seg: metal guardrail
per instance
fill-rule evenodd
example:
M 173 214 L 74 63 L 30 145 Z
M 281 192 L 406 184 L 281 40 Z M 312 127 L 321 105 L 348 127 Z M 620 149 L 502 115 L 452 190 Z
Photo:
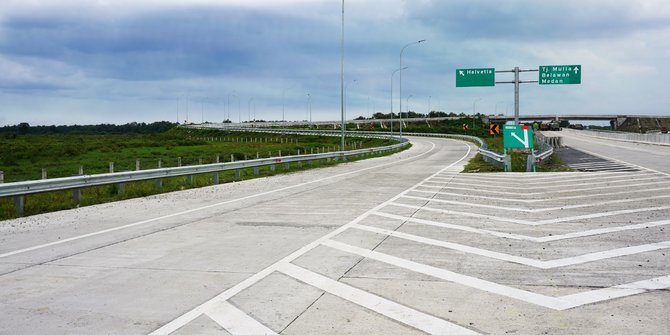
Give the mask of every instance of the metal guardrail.
M 486 162 L 497 165 L 507 171 L 511 171 L 511 159 L 509 155 L 501 154 L 488 150 L 487 145 L 483 140 L 478 137 L 467 135 L 435 133 L 413 133 L 404 133 L 405 136 L 437 137 L 452 138 L 475 142 L 479 145 L 478 151 L 483 157 Z M 265 129 L 259 128 L 255 129 L 243 128 L 225 128 L 226 131 L 255 132 L 278 133 L 284 134 L 288 133 L 297 134 L 316 134 L 328 136 L 339 136 L 342 130 L 312 130 L 290 129 Z M 373 137 L 387 138 L 390 136 L 398 136 L 399 133 L 374 131 L 345 131 L 346 134 L 353 135 L 363 135 Z M 192 125 L 187 127 L 203 129 L 221 129 L 218 124 L 211 124 L 207 125 Z
M 79 203 L 79 189 L 95 186 L 112 185 L 116 184 L 121 185 L 130 182 L 153 180 L 159 180 L 163 178 L 190 176 L 198 174 L 215 173 L 214 181 L 217 185 L 219 172 L 266 166 L 273 166 L 279 164 L 287 164 L 299 162 L 307 162 L 325 159 L 344 159 L 354 156 L 384 152 L 399 149 L 409 144 L 406 139 L 403 142 L 387 146 L 346 151 L 341 151 L 326 153 L 289 156 L 247 160 L 232 162 L 166 168 L 87 175 L 6 183 L 0 184 L 0 197 L 14 197 L 15 208 L 20 216 L 24 212 L 25 196 L 40 193 L 57 191 L 74 190 L 75 201 Z
M 554 147 L 550 142 L 549 137 L 544 136 L 542 133 L 538 132 L 536 135 L 537 143 L 539 146 L 539 150 L 533 150 L 531 155 L 528 156 L 526 172 L 536 171 L 536 165 L 541 163 L 548 158 L 554 153 Z

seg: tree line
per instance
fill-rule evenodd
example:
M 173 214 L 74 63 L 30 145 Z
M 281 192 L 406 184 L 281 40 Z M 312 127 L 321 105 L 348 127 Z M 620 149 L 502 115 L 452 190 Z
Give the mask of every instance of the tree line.
M 30 134 L 37 135 L 60 134 L 143 134 L 162 133 L 171 129 L 179 124 L 162 120 L 160 122 L 146 123 L 133 122 L 121 125 L 109 124 L 87 125 L 69 125 L 31 126 L 29 123 L 23 122 L 16 125 L 9 125 L 0 127 L 0 134 L 9 135 L 23 135 Z

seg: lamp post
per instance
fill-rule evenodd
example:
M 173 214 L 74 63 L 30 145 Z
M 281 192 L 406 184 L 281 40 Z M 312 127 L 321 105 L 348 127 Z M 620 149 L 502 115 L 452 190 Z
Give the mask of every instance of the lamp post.
M 421 40 L 414 42 L 408 44 L 403 47 L 400 52 L 400 63 L 399 70 L 400 68 L 399 83 L 399 93 L 400 113 L 400 117 L 399 121 L 400 121 L 399 135 L 401 140 L 402 140 L 402 116 L 401 118 L 402 110 L 402 67 L 403 69 L 402 62 L 402 56 L 405 49 L 411 45 L 418 44 L 426 41 L 424 40 L 426 39 L 422 40 Z
M 472 126 L 474 130 L 475 123 L 476 107 L 476 102 L 477 102 L 483 99 L 484 98 L 478 98 L 473 101 L 473 114 L 472 119 L 473 117 Z
M 428 103 L 428 112 L 427 116 L 429 117 L 431 112 L 431 102 L 432 96 L 429 96 Z
M 345 2 L 342 0 L 342 13 L 341 17 L 342 21 L 341 28 L 341 77 L 340 89 L 341 88 L 341 133 L 341 145 L 340 147 L 343 151 L 345 147 L 345 125 L 344 102 L 344 31 L 345 33 L 344 26 Z
M 393 78 L 396 73 L 401 70 L 401 68 L 399 68 L 392 72 L 391 79 L 391 115 L 390 113 L 391 121 L 391 134 L 393 131 L 393 120 L 392 122 L 393 116 Z M 402 69 L 407 69 L 409 67 L 405 67 Z
M 311 105 L 311 94 L 309 93 L 307 93 L 308 99 L 308 120 L 311 124 L 312 120 Z M 311 129 L 311 125 L 310 123 L 310 127 Z

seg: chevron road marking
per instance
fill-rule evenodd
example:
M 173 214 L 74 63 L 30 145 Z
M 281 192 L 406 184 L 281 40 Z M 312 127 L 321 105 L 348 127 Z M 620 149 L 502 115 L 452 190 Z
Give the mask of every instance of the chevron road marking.
M 434 191 L 428 191 L 413 189 L 412 192 L 416 192 L 430 194 L 454 196 L 463 198 L 464 197 L 511 202 L 532 203 L 546 202 L 549 201 L 555 202 L 559 200 L 568 200 L 589 198 L 596 197 L 602 197 L 602 194 L 598 194 L 571 196 L 550 198 L 532 199 L 524 199 L 506 198 L 485 196 L 446 192 Z M 607 193 L 607 196 L 638 193 L 650 193 L 660 191 L 668 191 L 669 187 L 665 187 L 661 188 L 657 188 L 616 192 L 611 192 Z
M 556 207 L 550 207 L 534 209 L 530 209 L 514 207 L 506 207 L 473 203 L 439 199 L 411 196 L 406 195 L 402 198 L 410 199 L 442 203 L 474 207 L 487 208 L 499 210 L 523 212 L 528 213 L 538 213 L 551 211 L 571 209 L 591 207 L 613 204 L 618 204 L 631 202 L 653 200 L 670 198 L 670 195 L 665 195 L 641 198 L 624 199 L 612 200 L 595 203 L 562 206 Z
M 518 183 L 513 186 L 495 186 L 495 188 L 502 189 L 518 189 L 521 187 L 525 190 L 531 191 L 532 190 L 563 189 L 570 185 L 566 184 L 550 186 L 545 185 L 539 186 L 530 186 L 527 184 L 522 183 Z M 464 183 L 451 181 L 447 182 L 438 182 L 428 181 L 423 184 L 438 184 L 442 185 L 445 184 L 455 185 L 470 186 L 472 190 L 483 189 L 488 189 L 492 188 L 491 185 L 486 184 Z M 592 189 L 591 186 L 595 185 L 612 184 L 630 182 L 630 179 L 625 179 L 623 180 L 609 181 L 595 182 L 589 183 L 585 189 Z M 635 179 L 637 181 L 645 181 L 652 180 L 665 179 L 665 183 L 670 183 L 670 180 L 661 176 L 656 177 L 652 177 Z
M 232 335 L 277 335 L 277 333 L 262 324 L 227 302 L 223 302 L 212 307 L 204 313 L 206 315 L 222 327 L 229 333 Z
M 564 310 L 592 303 L 639 294 L 652 290 L 658 290 L 670 288 L 670 275 L 607 288 L 559 297 L 552 297 L 503 285 L 431 266 L 411 261 L 393 256 L 331 240 L 326 240 L 321 243 L 331 248 L 389 264 L 405 269 L 469 287 L 555 310 Z
M 534 221 L 525 220 L 501 217 L 490 215 L 480 214 L 465 212 L 433 208 L 422 206 L 409 205 L 392 202 L 388 205 L 419 210 L 422 210 L 447 214 L 488 219 L 503 222 L 513 223 L 534 226 L 565 222 L 574 221 L 585 219 L 589 219 L 627 214 L 637 213 L 670 209 L 670 206 L 662 206 L 636 209 L 612 211 L 575 216 L 553 219 Z
M 592 181 L 597 180 L 601 180 L 620 179 L 624 178 L 629 181 L 632 178 L 640 176 L 647 176 L 651 175 L 647 172 L 642 173 L 638 173 L 621 175 L 596 177 L 584 177 L 572 179 L 566 179 L 564 178 L 549 182 L 545 181 L 541 181 L 542 185 L 559 183 L 563 185 L 570 183 Z M 519 185 L 519 180 L 505 181 L 501 181 L 497 179 L 489 179 L 467 178 L 463 178 L 459 176 L 459 180 L 471 181 L 475 180 L 482 183 L 486 185 L 496 184 L 509 185 Z M 450 178 L 446 177 L 436 177 L 431 180 L 438 180 L 443 181 L 450 180 Z M 660 175 L 659 174 L 658 178 L 667 178 L 667 177 Z M 537 183 L 538 181 L 532 180 Z
M 444 189 L 450 189 L 482 192 L 496 194 L 514 195 L 519 196 L 546 196 L 551 194 L 564 193 L 570 193 L 587 191 L 606 190 L 608 189 L 625 188 L 647 186 L 651 185 L 656 186 L 659 184 L 669 184 L 670 180 L 666 181 L 662 181 L 629 185 L 619 185 L 599 187 L 575 188 L 571 187 L 567 189 L 548 192 L 519 192 L 497 191 L 486 189 L 478 189 L 466 188 L 452 187 L 444 185 L 440 186 L 437 185 L 433 186 L 420 185 L 416 187 Z M 602 194 L 594 194 L 594 196 L 602 196 Z M 521 184 L 517 189 L 522 186 Z
M 577 238 L 600 235 L 619 232 L 663 226 L 670 224 L 670 220 L 657 221 L 616 227 L 602 228 L 575 232 L 558 235 L 554 235 L 541 237 L 535 237 L 518 234 L 508 233 L 459 225 L 445 223 L 422 219 L 414 218 L 379 212 L 373 212 L 374 215 L 387 218 L 403 221 L 434 226 L 444 228 L 469 232 L 485 235 L 489 235 L 504 238 L 516 240 L 520 240 L 538 243 L 542 243 Z
M 356 224 L 352 228 L 395 237 L 411 241 L 445 248 L 490 258 L 524 265 L 542 269 L 549 269 L 574 265 L 618 257 L 659 250 L 670 248 L 670 241 L 666 241 L 629 247 L 615 249 L 559 259 L 547 261 L 544 261 L 517 256 L 459 244 L 432 239 L 406 233 Z
M 436 317 L 426 314 L 394 302 L 321 275 L 289 263 L 284 263 L 279 266 L 278 271 L 317 288 L 371 310 L 399 322 L 423 331 L 430 334 L 446 334 L 467 335 L 479 333 Z

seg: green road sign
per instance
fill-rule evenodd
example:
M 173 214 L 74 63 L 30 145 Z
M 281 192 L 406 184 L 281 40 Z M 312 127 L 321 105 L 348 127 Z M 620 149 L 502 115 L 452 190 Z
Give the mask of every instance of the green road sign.
M 526 125 L 504 125 L 503 130 L 504 149 L 533 149 L 533 136 L 532 129 Z
M 573 84 L 581 84 L 581 65 L 548 65 L 539 67 L 539 85 L 550 85 Z
M 495 86 L 495 68 L 474 68 L 472 69 L 456 69 L 456 87 L 466 87 L 489 86 Z

